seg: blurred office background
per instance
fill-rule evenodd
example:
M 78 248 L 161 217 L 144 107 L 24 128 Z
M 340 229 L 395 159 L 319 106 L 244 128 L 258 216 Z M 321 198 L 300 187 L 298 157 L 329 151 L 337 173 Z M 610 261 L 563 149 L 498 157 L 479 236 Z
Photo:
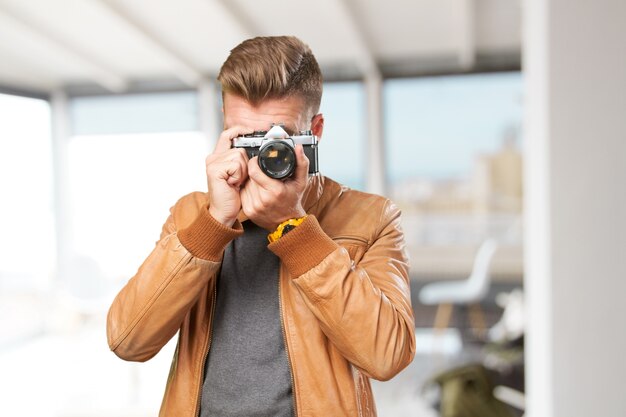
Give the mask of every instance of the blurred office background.
M 322 107 L 326 122 L 320 153 L 321 172 L 353 188 L 389 196 L 401 207 L 411 267 L 411 283 L 418 351 L 415 361 L 392 381 L 373 384 L 380 416 L 448 416 L 442 406 L 464 398 L 498 398 L 502 415 L 562 417 L 626 415 L 622 376 L 626 373 L 623 295 L 626 291 L 626 135 L 626 4 L 621 0 L 578 2 L 530 0 L 359 1 L 333 0 L 306 2 L 199 0 L 0 0 L 0 258 L 0 416 L 156 416 L 173 352 L 172 342 L 147 364 L 124 363 L 107 350 L 104 326 L 109 303 L 151 250 L 171 207 L 181 195 L 205 188 L 204 160 L 221 128 L 220 96 L 215 76 L 231 48 L 250 36 L 294 34 L 309 44 L 321 64 L 325 79 Z M 457 389 L 459 381 L 480 381 L 489 379 L 487 392 Z

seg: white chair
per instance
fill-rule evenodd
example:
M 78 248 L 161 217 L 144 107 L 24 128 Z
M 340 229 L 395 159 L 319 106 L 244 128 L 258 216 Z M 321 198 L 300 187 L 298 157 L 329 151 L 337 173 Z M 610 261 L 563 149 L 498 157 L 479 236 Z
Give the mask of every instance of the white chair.
M 425 285 L 419 293 L 419 301 L 427 305 L 438 305 L 434 326 L 435 329 L 440 331 L 447 328 L 452 315 L 454 305 L 468 305 L 470 309 L 470 323 L 473 329 L 479 329 L 484 332 L 486 328 L 485 322 L 480 303 L 484 299 L 488 292 L 491 280 L 490 273 L 490 265 L 498 245 L 495 239 L 487 239 L 480 246 L 475 257 L 471 274 L 466 280 L 447 282 L 438 282 Z

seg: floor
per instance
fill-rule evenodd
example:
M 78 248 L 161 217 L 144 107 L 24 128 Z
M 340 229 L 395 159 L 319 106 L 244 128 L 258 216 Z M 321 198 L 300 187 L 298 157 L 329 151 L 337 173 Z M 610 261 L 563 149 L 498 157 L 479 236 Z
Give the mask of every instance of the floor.
M 438 415 L 430 403 L 437 399 L 429 396 L 428 379 L 451 366 L 462 354 L 462 344 L 459 332 L 455 330 L 450 330 L 443 334 L 435 336 L 431 329 L 416 329 L 417 353 L 412 363 L 404 370 L 391 380 L 386 382 L 372 381 L 372 385 L 379 415 L 383 417 L 434 417 Z
M 133 417 L 156 416 L 173 348 L 169 345 L 150 362 L 139 364 L 122 362 L 109 352 L 101 329 L 87 327 L 76 333 L 38 336 L 20 345 L 0 351 L 0 391 L 3 397 L 0 403 L 0 416 L 72 417 L 121 416 Z M 419 353 L 409 367 L 388 382 L 373 381 L 373 389 L 380 416 L 406 417 L 433 417 L 437 415 L 421 394 L 422 385 L 428 377 L 446 366 L 461 348 L 458 336 L 451 332 L 436 340 L 425 330 L 417 335 Z M 439 349 L 439 355 L 431 355 L 431 349 Z
M 149 362 L 139 364 L 121 361 L 109 351 L 105 338 L 103 316 L 77 318 L 74 312 L 54 309 L 55 315 L 40 316 L 32 310 L 24 309 L 27 299 L 12 306 L 0 302 L 0 327 L 20 327 L 19 338 L 12 341 L 0 339 L 0 416 L 23 417 L 144 417 L 157 415 L 174 347 L 172 342 Z M 439 372 L 460 363 L 471 361 L 476 357 L 476 350 L 467 344 L 465 335 L 454 328 L 435 336 L 431 328 L 421 327 L 416 330 L 417 353 L 413 362 L 392 380 L 385 382 L 371 381 L 380 417 L 434 417 L 438 415 L 430 404 L 436 400 L 431 390 L 424 390 L 426 381 Z M 419 324 L 432 323 L 433 308 L 418 307 Z M 7 317 L 30 317 L 30 323 L 39 323 L 28 330 L 26 322 L 17 324 L 15 320 L 6 320 Z

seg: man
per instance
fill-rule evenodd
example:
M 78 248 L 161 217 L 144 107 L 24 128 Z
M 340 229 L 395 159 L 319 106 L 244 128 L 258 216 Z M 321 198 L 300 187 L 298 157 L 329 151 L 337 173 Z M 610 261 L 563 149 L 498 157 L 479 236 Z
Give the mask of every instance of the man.
M 112 303 L 107 326 L 109 347 L 122 359 L 142 362 L 151 358 L 178 332 L 178 341 L 161 408 L 160 416 L 376 416 L 369 378 L 388 380 L 409 364 L 415 354 L 414 325 L 409 290 L 408 269 L 398 209 L 387 199 L 347 189 L 321 175 L 308 176 L 309 162 L 300 144 L 296 148 L 296 172 L 285 180 L 271 179 L 260 170 L 257 157 L 249 159 L 243 149 L 231 147 L 233 138 L 281 123 L 290 135 L 308 129 L 320 139 L 325 121 L 319 110 L 322 88 L 321 70 L 309 48 L 295 37 L 269 37 L 247 40 L 231 51 L 218 76 L 223 92 L 224 130 L 206 164 L 208 193 L 193 193 L 180 199 L 172 209 L 154 250 Z

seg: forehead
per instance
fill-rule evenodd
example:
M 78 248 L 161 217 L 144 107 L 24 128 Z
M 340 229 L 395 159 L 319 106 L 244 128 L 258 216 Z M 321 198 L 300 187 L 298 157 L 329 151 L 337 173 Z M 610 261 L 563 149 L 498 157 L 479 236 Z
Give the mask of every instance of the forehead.
M 224 94 L 224 127 L 229 128 L 238 125 L 251 128 L 255 130 L 268 130 L 272 123 L 283 123 L 288 130 L 296 131 L 307 129 L 303 126 L 304 118 L 304 103 L 302 99 L 297 97 L 290 97 L 278 99 L 272 99 L 266 100 L 256 105 L 251 104 L 243 98 L 230 94 Z

